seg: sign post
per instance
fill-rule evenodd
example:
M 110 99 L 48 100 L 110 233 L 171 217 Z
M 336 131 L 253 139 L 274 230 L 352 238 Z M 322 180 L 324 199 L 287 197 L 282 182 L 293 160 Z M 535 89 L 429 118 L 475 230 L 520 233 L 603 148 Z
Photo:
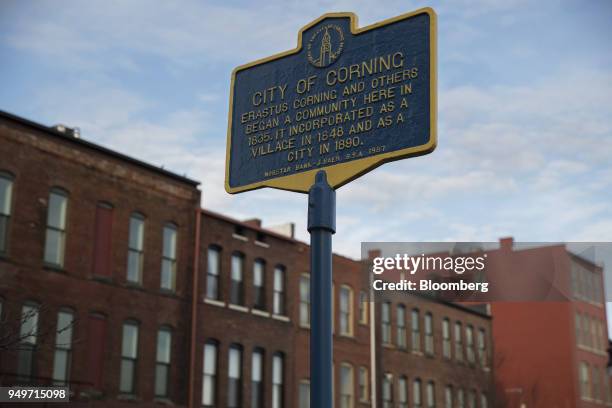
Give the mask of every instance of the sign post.
M 310 365 L 311 403 L 311 407 L 332 408 L 332 386 L 333 382 L 332 373 L 333 352 L 332 317 L 332 236 L 335 232 L 336 224 L 335 192 L 328 183 L 325 171 L 321 170 L 316 175 L 315 182 L 309 191 L 308 200 L 308 230 L 311 236 L 311 322 L 310 345 Z
M 431 153 L 437 145 L 436 126 L 436 14 L 431 8 L 425 8 L 361 28 L 357 27 L 357 17 L 352 13 L 332 13 L 324 15 L 302 28 L 298 35 L 298 46 L 294 49 L 238 67 L 232 73 L 227 139 L 225 189 L 232 194 L 265 187 L 308 193 L 308 230 L 311 236 L 311 407 L 332 408 L 332 363 L 333 359 L 332 322 L 332 236 L 335 232 L 335 189 L 387 162 Z

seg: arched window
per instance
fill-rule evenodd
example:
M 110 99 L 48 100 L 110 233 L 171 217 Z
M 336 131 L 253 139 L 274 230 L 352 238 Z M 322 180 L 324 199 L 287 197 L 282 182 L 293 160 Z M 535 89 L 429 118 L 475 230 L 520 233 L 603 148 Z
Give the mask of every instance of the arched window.
M 369 385 L 368 369 L 363 366 L 359 368 L 359 385 L 358 383 L 359 389 L 359 398 L 360 402 L 369 402 Z
M 204 344 L 203 361 L 203 369 L 202 392 L 202 406 L 206 408 L 211 408 L 216 406 L 217 394 L 217 378 L 218 356 L 218 341 L 210 339 Z
M 384 302 L 381 306 L 381 322 L 382 344 L 391 344 L 391 302 Z
M 406 320 L 406 307 L 402 304 L 397 305 L 396 318 L 397 342 L 398 349 L 399 348 L 405 349 L 407 347 Z
M 232 344 L 229 349 L 228 360 L 227 406 L 229 408 L 238 408 L 242 406 L 242 346 L 238 344 Z
M 448 318 L 444 318 L 442 321 L 442 328 L 443 350 L 443 356 L 448 359 L 452 358 L 451 357 L 451 351 L 450 322 Z
M 427 383 L 426 393 L 427 401 L 427 407 L 430 408 L 434 408 L 435 406 L 435 384 L 432 380 Z
M 22 308 L 20 323 L 20 329 L 17 373 L 19 382 L 29 382 L 36 376 L 35 369 L 36 353 L 38 340 L 39 318 L 40 305 L 32 301 L 26 301 Z
M 120 380 L 119 387 L 120 392 L 128 394 L 136 394 L 136 386 L 138 355 L 139 331 L 139 323 L 134 320 L 126 320 L 123 324 L 121 355 Z
M 350 408 L 354 407 L 354 377 L 353 366 L 348 363 L 342 363 L 340 367 L 340 408 Z
M 253 350 L 251 364 L 251 377 L 252 381 L 251 390 L 251 408 L 263 408 L 265 404 L 264 401 L 264 380 L 265 376 L 264 371 L 264 365 L 265 353 L 263 349 L 258 347 Z
M 230 303 L 243 306 L 244 304 L 244 256 L 241 252 L 236 252 L 232 254 L 231 263 L 231 275 L 230 298 Z
M 145 221 L 144 215 L 137 213 L 133 213 L 130 218 L 129 225 L 129 239 L 128 254 L 127 277 L 127 281 L 138 284 L 142 284 L 142 277 L 144 258 L 144 243 Z
M 347 336 L 353 336 L 353 292 L 351 288 L 345 284 L 340 287 L 340 302 L 339 306 L 340 312 L 340 334 Z
M 155 373 L 155 396 L 165 398 L 169 397 L 169 384 L 172 353 L 172 329 L 168 326 L 163 326 L 158 330 L 157 337 L 156 364 Z
M 6 172 L 0 172 L 0 254 L 6 253 L 8 249 L 8 232 L 10 220 L 12 214 L 13 188 L 14 179 L 12 175 Z
M 454 336 L 455 344 L 455 356 L 456 360 L 460 362 L 463 361 L 463 349 L 462 330 L 462 326 L 461 322 L 457 321 L 455 324 Z
M 310 275 L 306 274 L 302 274 L 300 277 L 300 283 L 299 287 L 300 295 L 300 299 L 299 318 L 300 326 L 305 327 L 310 327 Z
M 265 270 L 266 265 L 264 259 L 255 259 L 253 266 L 253 309 L 264 310 L 266 309 L 266 294 L 265 285 L 266 281 Z
M 382 408 L 393 408 L 394 404 L 393 403 L 393 375 L 390 373 L 384 373 L 382 381 Z
M 362 324 L 367 325 L 368 323 L 369 309 L 368 295 L 365 291 L 361 291 L 359 295 L 359 323 Z
M 272 362 L 272 408 L 284 408 L 284 354 L 279 352 L 274 354 Z
M 56 334 L 54 355 L 53 372 L 52 376 L 54 385 L 67 385 L 70 377 L 70 373 L 72 349 L 72 336 L 74 320 L 74 313 L 72 309 L 67 308 L 63 308 L 58 312 L 57 319 Z
M 421 384 L 421 380 L 417 378 L 417 379 L 413 380 L 413 393 L 412 391 L 413 399 L 413 407 L 421 407 L 422 405 Z
M 221 247 L 214 245 L 208 247 L 207 256 L 207 266 L 206 289 L 206 298 L 214 300 L 219 300 L 220 296 L 220 261 Z
M 273 295 L 273 314 L 280 315 L 285 315 L 285 267 L 282 265 L 277 265 L 274 270 Z
M 434 355 L 434 348 L 433 325 L 433 315 L 428 311 L 425 315 L 424 325 L 425 327 L 425 350 L 426 354 L 430 355 Z
M 45 242 L 44 260 L 46 264 L 58 267 L 64 267 L 64 262 L 66 235 L 66 226 L 68 199 L 68 192 L 59 188 L 53 188 L 50 192 L 48 204 L 46 233 Z
M 398 379 L 398 391 L 397 389 L 398 397 L 398 408 L 408 408 L 408 381 L 406 377 L 401 375 Z
M 163 228 L 163 245 L 161 271 L 160 287 L 171 292 L 176 290 L 177 251 L 177 226 L 172 223 L 166 223 Z
M 420 315 L 418 309 L 413 309 L 412 312 L 411 321 L 412 335 L 411 339 L 412 343 L 412 350 L 417 352 L 421 350 L 421 345 L 420 322 Z

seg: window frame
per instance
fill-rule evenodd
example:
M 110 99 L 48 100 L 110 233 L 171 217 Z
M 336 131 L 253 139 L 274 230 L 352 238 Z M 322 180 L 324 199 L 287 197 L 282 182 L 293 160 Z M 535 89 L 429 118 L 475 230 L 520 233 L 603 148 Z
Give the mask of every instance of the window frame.
M 265 311 L 267 306 L 266 297 L 266 264 L 265 260 L 261 258 L 256 258 L 253 263 L 253 309 Z M 257 285 L 257 277 L 258 273 L 261 274 L 260 279 L 262 285 Z M 260 267 L 259 271 L 258 271 L 257 267 Z
M 162 229 L 162 252 L 160 276 L 160 289 L 172 292 L 175 292 L 177 287 L 176 283 L 177 277 L 177 255 L 179 247 L 178 242 L 179 236 L 178 232 L 179 228 L 177 224 L 173 222 L 166 222 Z M 172 252 L 175 254 L 169 255 L 165 253 L 166 247 L 166 231 L 170 229 L 174 235 Z M 170 287 L 164 286 L 164 265 L 169 265 L 170 269 Z
M 344 284 L 340 286 L 339 295 L 339 329 L 339 335 L 351 337 L 354 336 L 354 327 L 353 323 L 354 317 L 354 300 L 353 289 L 349 286 Z M 345 305 L 349 310 L 343 310 Z M 344 298 L 345 295 L 348 298 Z
M 209 339 L 204 343 L 202 359 L 203 359 L 202 374 L 201 406 L 205 408 L 214 408 L 216 405 L 218 397 L 218 386 L 219 356 L 219 342 L 213 339 Z M 207 372 L 207 350 L 212 350 L 214 361 L 212 365 L 213 373 Z M 207 383 L 211 385 L 210 392 L 210 404 L 207 404 L 205 400 L 207 388 L 206 390 Z M 205 381 L 210 378 L 209 382 Z
M 157 332 L 155 367 L 154 394 L 156 398 L 170 398 L 170 382 L 172 363 L 173 330 L 171 326 L 167 325 L 161 325 Z M 169 337 L 167 355 L 168 353 L 168 361 L 160 361 L 159 354 L 159 349 L 160 333 L 165 332 Z M 158 393 L 158 379 L 157 377 L 159 368 L 163 368 L 166 374 L 165 383 L 165 393 Z
M 280 316 L 285 316 L 287 311 L 286 310 L 286 266 L 279 264 L 274 267 L 273 286 L 273 307 L 272 314 Z M 280 288 L 277 284 L 279 281 L 276 277 L 280 275 L 281 279 L 280 280 Z
M 52 375 L 53 385 L 67 385 L 70 381 L 71 367 L 73 347 L 73 331 L 75 320 L 75 312 L 72 308 L 63 307 L 57 312 L 56 328 L 55 332 L 56 336 L 55 341 L 53 363 Z M 64 360 L 65 367 L 64 378 L 56 378 L 56 367 L 62 355 Z M 68 325 L 61 328 L 59 327 L 61 314 L 70 315 L 70 322 Z M 60 343 L 60 339 L 63 333 L 69 330 L 69 341 L 65 344 Z
M 11 219 L 13 215 L 13 205 L 15 194 L 15 181 L 16 177 L 11 173 L 7 171 L 1 170 L 0 173 L 0 179 L 6 180 L 8 185 L 8 196 L 5 203 L 1 203 L 0 204 L 0 222 L 2 219 L 6 220 L 2 223 L 0 223 L 0 228 L 4 228 L 0 232 L 0 237 L 3 237 L 3 240 L 0 240 L 0 255 L 7 255 L 9 251 L 10 239 L 9 240 L 10 233 L 9 233 L 11 226 Z M 6 214 L 4 211 L 4 204 L 6 207 Z
M 123 322 L 122 327 L 121 348 L 120 361 L 119 394 L 136 395 L 138 387 L 137 388 L 138 378 L 138 360 L 140 336 L 140 322 L 134 319 L 128 319 Z M 123 346 L 125 344 L 126 326 L 131 326 L 136 328 L 136 341 L 134 357 L 126 356 Z M 131 388 L 128 390 L 122 388 L 123 383 L 124 363 L 128 363 L 132 366 L 131 375 Z
M 128 240 L 128 249 L 126 273 L 126 280 L 129 284 L 142 286 L 143 282 L 144 260 L 144 254 L 146 231 L 146 219 L 145 215 L 139 212 L 132 212 L 129 217 Z M 141 243 L 141 248 L 132 247 L 132 220 L 138 220 L 141 224 L 140 230 L 141 234 L 137 239 Z M 132 272 L 131 267 L 132 263 L 131 260 L 134 255 L 138 261 L 136 274 L 137 274 L 136 280 L 131 279 Z
M 221 281 L 220 277 L 221 273 L 221 260 L 222 248 L 218 245 L 212 244 L 207 247 L 206 284 L 206 288 L 204 297 L 207 299 L 216 300 L 220 300 L 221 294 Z M 216 273 L 211 272 L 211 253 L 215 253 L 216 259 Z M 211 281 L 214 281 L 215 284 L 214 289 L 214 297 L 211 296 L 213 290 L 211 285 Z
M 68 191 L 60 187 L 52 187 L 49 191 L 47 206 L 47 215 L 45 229 L 45 235 L 43 259 L 45 265 L 54 268 L 63 269 L 65 265 L 65 257 L 67 237 L 69 205 L 69 195 Z M 62 209 L 64 213 L 58 218 L 62 219 L 62 226 L 56 226 L 50 225 L 51 215 L 51 201 L 53 195 L 61 197 L 65 202 Z M 59 262 L 48 259 L 48 252 L 51 244 L 50 235 L 52 233 L 57 234 L 57 242 L 59 246 L 55 249 L 59 258 Z
M 241 306 L 245 306 L 244 281 L 244 268 L 245 256 L 242 252 L 234 251 L 231 257 L 230 280 L 230 294 L 229 303 L 233 305 Z M 240 269 L 235 269 L 236 265 L 235 260 L 239 260 Z M 234 278 L 239 276 L 239 280 Z

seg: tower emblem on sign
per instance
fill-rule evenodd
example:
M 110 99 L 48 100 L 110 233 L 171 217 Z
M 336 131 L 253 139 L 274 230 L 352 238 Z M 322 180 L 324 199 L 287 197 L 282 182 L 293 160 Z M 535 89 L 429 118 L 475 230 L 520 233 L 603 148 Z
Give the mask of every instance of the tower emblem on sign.
M 338 59 L 344 47 L 344 34 L 340 26 L 333 24 L 328 24 L 321 27 L 316 31 L 314 33 L 310 39 L 307 46 L 307 54 L 308 60 L 313 66 L 321 68 L 328 66 Z

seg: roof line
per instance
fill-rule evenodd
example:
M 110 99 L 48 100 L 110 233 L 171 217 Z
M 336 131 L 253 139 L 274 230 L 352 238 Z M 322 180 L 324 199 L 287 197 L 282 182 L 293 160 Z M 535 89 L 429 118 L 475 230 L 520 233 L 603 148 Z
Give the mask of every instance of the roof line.
M 217 212 L 207 209 L 201 208 L 201 212 L 206 215 L 220 219 L 226 221 L 230 223 L 239 225 L 245 228 L 264 233 L 271 236 L 281 239 L 296 243 L 301 241 L 295 239 L 290 237 L 268 229 L 256 226 Z
M 94 143 L 80 138 L 71 137 L 55 129 L 10 113 L 5 111 L 0 110 L 0 117 L 17 123 L 21 125 L 41 131 L 51 136 L 60 138 L 65 141 L 79 145 L 113 157 L 147 169 L 148 170 L 156 172 L 173 179 L 193 186 L 197 186 L 201 184 L 200 182 L 172 172 L 153 165 Z

